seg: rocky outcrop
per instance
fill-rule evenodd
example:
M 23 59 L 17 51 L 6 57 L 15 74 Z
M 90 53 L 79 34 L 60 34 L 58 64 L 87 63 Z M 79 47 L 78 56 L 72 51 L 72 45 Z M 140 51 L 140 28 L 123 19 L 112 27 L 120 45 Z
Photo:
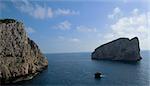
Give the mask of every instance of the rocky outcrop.
M 95 78 L 98 79 L 102 78 L 102 73 L 98 72 L 95 73 Z
M 140 53 L 139 42 L 138 38 L 136 37 L 135 37 L 130 40 L 127 38 L 120 38 L 105 44 L 100 46 L 97 48 L 95 50 L 92 54 L 92 59 L 97 59 L 101 60 L 99 59 L 114 60 L 129 61 L 137 61 L 141 59 Z
M 6 83 L 15 82 L 23 80 L 27 80 L 30 79 L 45 68 L 47 67 L 48 63 L 47 59 L 45 59 L 44 55 L 41 53 L 38 47 L 34 41 L 28 38 L 26 33 L 24 29 L 23 23 L 17 21 L 12 19 L 3 19 L 5 20 L 0 20 L 0 83 Z

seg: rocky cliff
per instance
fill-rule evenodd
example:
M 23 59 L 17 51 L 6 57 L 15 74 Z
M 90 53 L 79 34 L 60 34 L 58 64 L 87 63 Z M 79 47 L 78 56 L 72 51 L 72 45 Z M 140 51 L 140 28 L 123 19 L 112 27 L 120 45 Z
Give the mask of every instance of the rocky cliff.
M 97 48 L 95 50 L 92 54 L 92 59 L 101 59 L 114 60 L 129 61 L 137 61 L 141 59 L 140 53 L 139 42 L 138 38 L 136 36 L 134 39 L 133 37 L 130 41 L 128 38 L 120 38 L 105 44 L 100 46 Z
M 18 81 L 30 79 L 35 75 L 41 71 L 45 68 L 47 67 L 48 63 L 47 59 L 45 59 L 44 55 L 41 53 L 38 47 L 34 41 L 29 38 L 28 37 L 26 33 L 24 28 L 23 23 L 17 21 L 12 19 L 3 19 L 5 20 L 0 20 L 0 83 L 5 83 L 16 82 Z

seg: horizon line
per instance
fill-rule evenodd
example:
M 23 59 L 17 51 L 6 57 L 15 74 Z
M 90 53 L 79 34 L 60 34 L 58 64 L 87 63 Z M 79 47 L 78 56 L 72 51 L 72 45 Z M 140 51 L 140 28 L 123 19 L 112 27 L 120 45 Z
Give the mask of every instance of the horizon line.
M 72 51 L 74 52 L 43 52 L 43 54 L 64 54 L 67 53 L 65 54 L 69 53 L 67 54 L 71 53 L 69 54 L 74 53 L 92 53 L 94 51 L 78 51 L 80 52 L 76 51 Z M 145 51 L 149 51 L 150 53 L 150 50 L 140 50 L 141 52 Z

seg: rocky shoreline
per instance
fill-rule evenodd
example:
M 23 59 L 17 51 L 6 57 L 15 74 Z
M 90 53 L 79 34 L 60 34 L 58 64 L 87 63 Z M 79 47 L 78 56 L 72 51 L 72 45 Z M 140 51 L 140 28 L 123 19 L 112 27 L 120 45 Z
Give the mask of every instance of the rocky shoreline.
M 4 84 L 8 85 L 6 84 L 16 83 L 22 81 L 30 80 L 34 78 L 34 77 L 42 72 L 44 71 L 42 70 L 46 70 L 48 66 L 45 66 L 44 68 L 39 71 L 38 71 L 34 73 L 30 73 L 26 75 L 18 76 L 14 77 L 10 77 L 9 80 L 6 80 L 6 78 L 2 78 L 1 80 L 1 84 L 2 84 L 6 85 Z

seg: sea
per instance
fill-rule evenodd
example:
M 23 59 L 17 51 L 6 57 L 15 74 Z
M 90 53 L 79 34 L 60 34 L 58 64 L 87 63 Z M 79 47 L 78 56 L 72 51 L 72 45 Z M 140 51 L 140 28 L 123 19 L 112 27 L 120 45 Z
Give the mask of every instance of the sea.
M 138 62 L 124 62 L 118 61 L 98 60 L 92 60 L 91 57 L 91 52 L 71 53 L 63 53 L 49 54 L 45 54 L 48 60 L 48 68 L 39 74 L 31 80 L 19 82 L 20 83 L 16 83 L 16 85 L 27 86 L 150 86 L 150 51 L 141 51 L 142 60 Z M 93 75 L 97 72 L 101 72 L 103 77 L 99 79 L 95 79 Z

